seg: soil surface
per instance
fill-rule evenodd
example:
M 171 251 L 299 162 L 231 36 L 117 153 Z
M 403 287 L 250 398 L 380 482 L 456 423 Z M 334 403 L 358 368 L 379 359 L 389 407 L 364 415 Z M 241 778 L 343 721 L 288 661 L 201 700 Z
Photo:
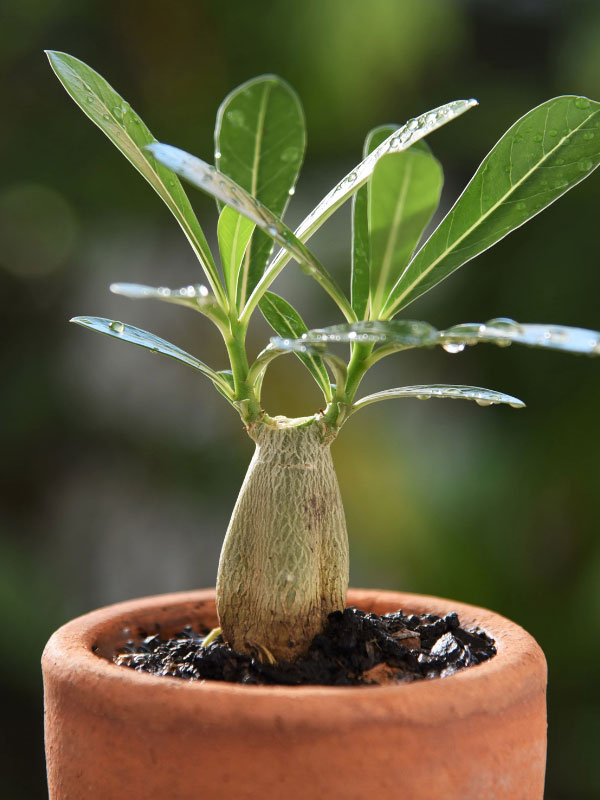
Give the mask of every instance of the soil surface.
M 202 645 L 208 630 L 195 631 L 190 625 L 172 638 L 165 639 L 158 633 L 149 636 L 141 632 L 142 641 L 130 641 L 113 656 L 115 663 L 141 671 L 193 680 L 219 680 L 249 684 L 316 685 L 344 686 L 386 684 L 448 676 L 463 668 L 480 663 L 497 654 L 494 641 L 480 630 L 461 629 L 457 613 L 451 613 L 442 618 L 431 614 L 405 615 L 400 611 L 382 616 L 352 608 L 330 614 L 324 632 L 315 636 L 305 659 L 292 663 L 267 664 L 248 655 L 235 652 L 225 645 L 220 637 L 206 647 Z

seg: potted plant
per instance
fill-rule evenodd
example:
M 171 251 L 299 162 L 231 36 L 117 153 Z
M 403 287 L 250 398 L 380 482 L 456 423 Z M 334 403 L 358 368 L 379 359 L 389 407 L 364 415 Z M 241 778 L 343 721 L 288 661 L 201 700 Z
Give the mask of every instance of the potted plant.
M 156 190 L 181 225 L 203 268 L 207 284 L 171 289 L 120 283 L 110 287 L 118 295 L 177 303 L 200 312 L 219 329 L 231 369 L 216 370 L 161 338 L 117 320 L 77 316 L 75 323 L 181 361 L 204 375 L 239 414 L 257 448 L 234 509 L 221 554 L 216 589 L 132 601 L 95 612 L 65 625 L 51 638 L 44 655 L 47 754 L 51 798 L 116 797 L 131 790 L 145 797 L 364 797 L 376 790 L 388 796 L 541 798 L 545 758 L 545 661 L 537 644 L 521 628 L 491 612 L 445 600 L 385 592 L 351 591 L 348 600 L 364 611 L 386 614 L 401 607 L 412 614 L 432 613 L 443 619 L 456 610 L 466 625 L 486 631 L 495 641 L 498 653 L 485 663 L 443 679 L 377 687 L 249 686 L 217 681 L 191 682 L 128 671 L 110 661 L 117 647 L 140 631 L 177 632 L 190 623 L 213 629 L 204 645 L 220 634 L 228 647 L 259 664 L 293 663 L 305 657 L 314 639 L 347 604 L 348 551 L 344 512 L 329 448 L 348 418 L 371 403 L 398 398 L 450 398 L 522 408 L 522 401 L 498 391 L 469 386 L 431 385 L 403 386 L 356 398 L 366 371 L 384 357 L 410 348 L 442 346 L 450 354 L 479 343 L 516 344 L 600 355 L 599 332 L 499 319 L 438 330 L 426 322 L 395 318 L 407 305 L 554 201 L 597 168 L 600 104 L 579 96 L 561 96 L 545 102 L 517 121 L 489 153 L 449 213 L 419 249 L 421 236 L 439 205 L 443 171 L 424 138 L 477 104 L 473 99 L 452 102 L 398 126 L 383 125 L 366 136 L 364 158 L 315 208 L 293 233 L 282 221 L 303 157 L 305 142 L 303 111 L 294 90 L 271 74 L 247 82 L 226 97 L 216 118 L 215 167 L 174 147 L 158 143 L 131 107 L 93 70 L 72 56 L 50 51 L 50 63 L 69 94 Z M 261 404 L 262 378 L 273 360 L 290 352 L 300 359 L 323 393 L 323 407 L 297 420 L 269 414 Z M 330 295 L 346 321 L 310 331 L 288 301 L 269 290 L 273 281 L 292 259 Z M 348 296 L 305 244 L 335 210 L 351 198 L 353 205 L 351 290 Z M 217 199 L 220 271 L 177 176 Z M 253 361 L 247 356 L 246 337 L 250 317 L 258 308 L 277 334 Z

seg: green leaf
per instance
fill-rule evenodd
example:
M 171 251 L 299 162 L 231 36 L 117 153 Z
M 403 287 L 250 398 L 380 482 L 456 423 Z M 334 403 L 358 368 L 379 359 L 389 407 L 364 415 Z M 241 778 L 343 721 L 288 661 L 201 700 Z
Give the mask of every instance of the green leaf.
M 185 306 L 208 316 L 220 327 L 227 323 L 227 318 L 215 297 L 204 285 L 196 284 L 174 290 L 166 287 L 152 287 L 145 285 L 130 283 L 112 283 L 109 288 L 112 293 L 132 299 L 153 299 Z
M 367 321 L 336 325 L 307 331 L 297 341 L 298 345 L 316 348 L 315 352 L 327 352 L 329 343 L 368 343 L 382 345 L 375 352 L 375 361 L 382 355 L 409 348 L 440 345 L 450 353 L 461 353 L 466 346 L 484 342 L 505 346 L 515 343 L 531 347 L 556 350 L 591 355 L 600 355 L 600 332 L 588 329 L 542 324 L 523 324 L 507 318 L 497 318 L 484 323 L 464 323 L 439 331 L 427 322 L 409 320 Z
M 109 336 L 140 346 L 154 353 L 160 353 L 192 367 L 199 371 L 211 380 L 220 391 L 231 401 L 233 396 L 228 381 L 201 361 L 178 347 L 155 335 L 139 328 L 125 324 L 120 321 L 97 317 L 76 317 L 69 320 L 74 323 Z
M 279 296 L 271 292 L 266 292 L 258 305 L 265 318 L 280 337 L 298 339 L 307 331 L 307 327 L 299 314 L 289 303 Z M 331 401 L 331 388 L 328 373 L 320 357 L 298 353 L 299 358 L 309 371 L 321 389 L 327 401 Z
M 472 99 L 454 101 L 410 120 L 398 129 L 374 150 L 327 194 L 297 228 L 295 234 L 302 242 L 306 242 L 337 209 L 348 199 L 368 180 L 380 158 L 391 152 L 398 152 L 407 149 L 429 134 L 477 105 L 477 101 Z M 289 252 L 281 251 L 273 260 L 263 275 L 248 301 L 241 318 L 247 320 L 264 292 L 282 270 L 289 260 Z
M 296 259 L 303 271 L 316 279 L 337 304 L 348 320 L 355 320 L 355 315 L 342 290 L 315 256 L 294 234 L 291 230 L 268 209 L 227 176 L 217 171 L 214 167 L 182 150 L 166 144 L 155 143 L 147 146 L 159 161 L 198 188 L 237 210 L 251 220 Z
M 396 388 L 372 394 L 362 398 L 352 405 L 352 413 L 372 403 L 390 399 L 413 397 L 420 399 L 428 399 L 432 397 L 443 398 L 474 400 L 479 406 L 489 406 L 495 404 L 507 404 L 514 408 L 524 408 L 525 404 L 519 399 L 509 395 L 491 390 L 478 387 L 457 385 L 437 384 L 439 385 L 419 385 Z
M 353 198 L 352 219 L 352 259 L 351 298 L 352 306 L 359 320 L 366 319 L 369 315 L 370 265 L 370 251 L 368 217 L 368 183 L 357 190 Z M 363 157 L 367 157 L 370 153 L 397 130 L 397 125 L 382 125 L 370 131 L 366 138 L 363 151 Z
M 600 104 L 578 96 L 561 96 L 548 101 L 529 112 L 512 126 L 487 156 L 450 212 L 414 258 L 396 284 L 384 311 L 386 318 L 391 316 L 430 289 L 458 268 L 526 222 L 590 174 L 600 164 Z
M 516 343 L 531 347 L 591 355 L 600 355 L 600 332 L 588 329 L 542 324 L 521 324 L 507 318 L 497 318 L 482 324 L 474 323 L 460 324 L 439 332 L 438 342 L 450 352 L 460 352 L 465 346 L 485 342 L 505 346 Z
M 225 283 L 228 295 L 233 305 L 237 305 L 236 298 L 239 284 L 240 268 L 256 225 L 252 221 L 229 206 L 225 206 L 220 214 L 217 231 Z
M 305 122 L 301 103 L 295 91 L 282 79 L 272 75 L 266 75 L 251 80 L 238 87 L 225 98 L 218 112 L 215 133 L 215 163 L 219 171 L 226 174 L 280 218 L 284 213 L 295 185 L 305 152 Z M 258 230 L 254 234 L 245 256 L 244 267 L 238 286 L 237 307 L 242 308 L 248 296 L 263 273 L 273 246 L 272 240 L 262 231 Z
M 127 102 L 97 73 L 83 62 L 67 54 L 55 51 L 47 51 L 48 58 L 55 73 L 67 92 L 87 116 L 93 121 L 157 192 L 178 221 L 198 257 L 216 296 L 223 302 L 224 297 L 216 266 L 203 233 L 180 182 L 174 174 L 156 161 L 146 149 L 146 145 L 156 140 L 142 121 Z
M 369 187 L 369 226 L 371 250 L 371 316 L 377 319 L 393 287 L 408 263 L 424 230 L 438 207 L 443 183 L 442 167 L 425 146 L 419 143 L 408 150 L 382 157 L 375 167 Z
M 430 346 L 439 343 L 439 332 L 428 323 L 420 321 L 404 320 L 382 321 L 369 320 L 346 324 L 335 325 L 324 328 L 310 330 L 300 338 L 304 344 L 331 343 L 350 343 L 393 344 L 406 347 Z

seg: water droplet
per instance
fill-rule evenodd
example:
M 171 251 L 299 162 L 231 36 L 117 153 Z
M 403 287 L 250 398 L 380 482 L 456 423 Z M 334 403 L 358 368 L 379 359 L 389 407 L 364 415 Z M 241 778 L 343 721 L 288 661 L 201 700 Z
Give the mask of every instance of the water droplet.
M 465 344 L 459 343 L 448 342 L 442 345 L 443 349 L 448 353 L 452 354 L 456 354 L 464 351 L 465 347 Z
M 516 209 L 520 211 L 522 211 L 526 209 L 526 206 L 524 202 L 518 202 L 516 205 Z
M 288 192 L 289 197 L 290 196 L 293 196 L 295 193 L 295 187 L 291 187 Z
M 87 103 L 91 103 L 90 104 L 94 102 L 94 100 L 93 96 L 89 95 L 91 96 L 87 96 L 86 99 Z
M 356 179 L 357 177 L 357 173 L 353 171 L 347 177 L 348 184 L 349 183 L 353 183 Z
M 432 396 L 428 395 L 419 394 L 418 396 L 417 394 L 417 399 L 422 400 L 426 400 L 430 399 L 430 397 Z
M 348 339 L 353 340 L 355 340 L 357 337 L 357 333 L 354 331 L 352 331 L 348 333 Z
M 109 323 L 109 326 L 110 330 L 119 334 L 123 333 L 125 329 L 125 327 L 123 323 L 119 321 L 113 321 Z
M 484 407 L 490 406 L 495 403 L 494 402 L 493 400 L 482 398 L 476 398 L 475 401 L 478 405 Z
M 141 122 L 140 118 L 138 117 L 134 117 L 133 119 L 134 123 L 139 125 Z
M 538 143 L 543 141 L 543 137 L 541 134 L 537 134 L 533 136 L 533 141 Z
M 280 156 L 281 160 L 287 163 L 295 161 L 299 158 L 300 152 L 298 148 L 294 146 L 290 146 L 285 149 Z
M 217 150 L 216 152 L 215 150 L 215 160 L 217 160 L 221 158 L 222 156 L 221 152 Z
M 407 129 L 410 131 L 414 131 L 418 129 L 419 125 L 417 120 L 413 118 L 413 119 L 409 120 L 407 124 Z
M 583 139 L 588 140 L 590 140 L 594 138 L 595 133 L 591 131 L 587 131 L 583 133 Z
M 589 108 L 590 104 L 590 101 L 586 98 L 582 97 L 578 97 L 575 101 L 575 106 L 580 109 L 585 109 Z
M 556 137 L 558 132 L 556 129 L 550 129 L 548 132 L 549 136 L 554 137 Z
M 109 119 L 110 121 L 110 117 L 109 114 L 105 113 L 104 115 L 103 113 L 103 118 L 108 121 Z
M 274 224 L 270 224 L 268 225 L 267 226 L 267 230 L 269 234 L 273 236 L 277 236 L 280 232 L 278 227 Z
M 245 123 L 245 115 L 243 111 L 234 109 L 227 112 L 226 116 L 229 121 L 236 127 L 242 127 Z
M 122 119 L 121 118 L 123 114 L 122 109 L 119 107 L 115 107 L 113 108 L 113 112 L 114 116 L 118 119 Z
M 437 118 L 436 114 L 432 113 L 428 113 L 425 118 L 425 121 L 428 126 L 432 126 L 433 125 L 437 122 Z
M 592 169 L 594 165 L 593 161 L 591 160 L 583 160 L 578 163 L 578 164 L 580 171 L 586 172 Z
M 508 164 L 504 166 L 504 172 L 507 174 L 509 174 L 511 170 L 511 168 L 510 164 Z
M 172 293 L 169 291 L 171 290 L 166 287 L 159 287 L 157 291 L 160 295 L 164 296 L 168 296 Z

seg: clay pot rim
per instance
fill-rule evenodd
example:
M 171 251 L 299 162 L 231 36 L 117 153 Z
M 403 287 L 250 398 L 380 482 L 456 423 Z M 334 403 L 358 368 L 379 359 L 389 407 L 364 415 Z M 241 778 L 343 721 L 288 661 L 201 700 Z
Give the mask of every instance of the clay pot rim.
M 357 712 L 374 718 L 380 716 L 378 710 L 389 714 L 390 702 L 404 718 L 416 723 L 446 708 L 449 717 L 485 712 L 480 698 L 488 696 L 497 710 L 499 702 L 507 707 L 530 694 L 534 686 L 545 686 L 546 672 L 544 655 L 535 640 L 519 626 L 498 614 L 482 608 L 438 597 L 377 590 L 350 590 L 347 604 L 384 613 L 401 608 L 407 612 L 428 612 L 443 615 L 455 610 L 464 626 L 478 625 L 496 640 L 497 655 L 488 661 L 443 678 L 382 687 L 278 686 L 253 686 L 215 681 L 186 681 L 178 678 L 149 675 L 118 666 L 92 651 L 102 634 L 118 633 L 133 618 L 173 618 L 214 603 L 214 589 L 153 596 L 122 602 L 93 611 L 68 622 L 55 632 L 46 646 L 42 660 L 45 670 L 54 670 L 72 676 L 73 682 L 93 682 L 99 694 L 112 694 L 116 716 L 121 703 L 139 706 L 140 712 L 156 698 L 170 707 L 175 706 L 190 718 L 200 713 L 205 717 L 219 716 L 226 708 L 271 719 L 276 712 L 306 723 L 314 716 L 314 705 L 300 700 L 318 700 L 325 716 L 331 713 L 336 725 L 340 725 L 340 714 L 355 718 Z M 207 694 L 211 700 L 207 707 Z

